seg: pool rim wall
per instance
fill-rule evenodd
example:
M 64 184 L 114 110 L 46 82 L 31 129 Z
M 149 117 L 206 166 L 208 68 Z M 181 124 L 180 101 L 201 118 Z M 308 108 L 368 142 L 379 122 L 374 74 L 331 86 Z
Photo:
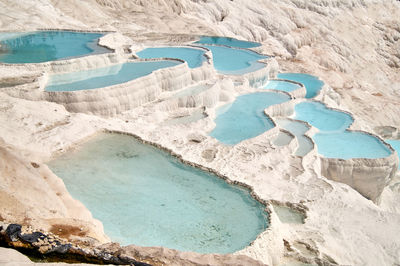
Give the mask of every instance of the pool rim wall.
M 137 53 L 145 50 L 151 48 L 187 48 L 191 49 L 204 50 L 204 52 L 202 56 L 205 60 L 202 61 L 200 65 L 196 67 L 190 69 L 196 69 L 202 67 L 205 63 L 213 65 L 212 64 L 212 56 L 210 57 L 209 53 L 211 53 L 211 50 L 207 49 L 206 47 L 202 47 L 189 44 L 180 45 L 172 44 L 174 45 L 147 46 L 142 50 L 132 52 L 132 54 L 135 58 L 136 59 L 163 59 L 167 58 L 172 60 L 173 59 L 182 60 L 182 61 L 187 63 L 185 60 L 177 58 L 169 57 L 146 58 L 143 58 L 137 55 Z
M 271 78 L 273 79 L 268 79 L 268 81 L 280 81 L 290 83 L 297 85 L 298 85 L 301 87 L 289 92 L 286 92 L 290 94 L 293 96 L 293 99 L 300 98 L 305 98 L 305 96 L 307 92 L 305 87 L 304 84 L 303 84 L 299 82 L 285 79 L 275 78 Z M 263 88 L 264 90 L 275 91 L 279 91 L 281 90 L 269 89 L 265 89 L 264 87 L 269 83 L 267 82 L 264 86 Z

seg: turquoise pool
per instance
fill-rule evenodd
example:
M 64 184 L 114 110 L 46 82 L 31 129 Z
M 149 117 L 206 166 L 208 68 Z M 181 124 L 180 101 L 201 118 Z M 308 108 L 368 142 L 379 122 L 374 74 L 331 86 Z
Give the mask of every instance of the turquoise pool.
M 217 111 L 217 116 L 215 120 L 216 126 L 210 133 L 211 136 L 217 139 L 221 142 L 230 145 L 236 144 L 246 139 L 253 138 L 274 127 L 273 122 L 264 114 L 264 109 L 272 105 L 282 103 L 290 100 L 289 96 L 283 93 L 267 92 L 258 92 L 239 96 L 232 104 L 230 104 L 220 107 Z
M 267 57 L 254 52 L 250 50 L 238 49 L 220 46 L 213 46 L 203 45 L 207 48 L 212 52 L 213 56 L 213 60 L 214 68 L 219 72 L 224 74 L 235 75 L 239 75 L 249 73 L 265 67 L 265 64 L 256 61 L 263 59 L 267 58 Z
M 306 98 L 312 98 L 316 96 L 322 88 L 324 84 L 323 82 L 316 77 L 308 74 L 298 73 L 281 73 L 276 76 L 279 77 L 277 78 L 290 80 L 302 83 L 305 87 L 307 92 L 306 94 Z
M 98 39 L 104 35 L 100 33 L 75 32 L 67 31 L 39 31 L 37 32 L 24 33 L 18 34 L 0 33 L 0 62 L 7 63 L 37 63 L 72 58 L 92 54 L 108 53 L 112 51 L 98 45 Z
M 276 90 L 288 92 L 291 92 L 300 88 L 301 88 L 301 86 L 297 84 L 285 81 L 277 80 L 270 80 L 264 87 L 264 89 Z
M 205 54 L 204 56 L 205 51 L 201 49 L 190 48 L 184 47 L 157 47 L 155 48 L 148 48 L 141 51 L 136 54 L 141 58 L 145 58 L 147 59 L 154 58 L 175 58 L 183 60 L 187 62 L 189 67 L 192 68 L 200 67 L 205 60 Z
M 221 45 L 233 47 L 242 48 L 252 48 L 261 46 L 261 44 L 256 42 L 252 42 L 239 40 L 233 38 L 225 37 L 224 37 L 202 36 L 199 41 L 195 42 L 197 44 L 204 44 Z
M 317 145 L 319 153 L 328 158 L 339 158 L 343 159 L 360 158 L 369 158 L 371 159 L 388 157 L 392 152 L 377 138 L 361 132 L 357 132 L 343 131 L 344 132 L 330 133 L 318 133 L 313 136 L 313 139 Z
M 129 136 L 116 134 L 102 134 L 85 143 L 80 149 L 68 153 L 48 163 L 49 167 L 62 179 L 71 195 L 82 202 L 92 213 L 94 217 L 102 221 L 106 234 L 113 240 L 125 245 L 132 244 L 144 246 L 161 246 L 186 251 L 193 251 L 201 253 L 232 253 L 247 246 L 263 231 L 268 227 L 268 215 L 264 210 L 264 206 L 252 198 L 248 191 L 232 185 L 209 173 L 186 165 L 168 154 L 152 146 L 143 144 Z
M 45 88 L 46 91 L 67 91 L 86 90 L 100 88 L 127 82 L 134 79 L 147 75 L 158 69 L 175 66 L 176 65 L 181 64 L 181 62 L 172 60 L 164 60 L 160 61 L 132 62 L 116 65 L 109 67 L 101 68 L 75 72 L 53 75 L 49 77 L 49 80 Z
M 319 102 L 301 102 L 295 106 L 295 119 L 305 121 L 322 131 L 342 131 L 346 129 L 351 125 L 353 121 L 352 117 L 348 114 L 343 112 L 330 109 L 326 107 L 326 105 Z
M 399 157 L 400 160 L 400 140 L 386 140 L 384 141 L 388 143 L 393 147 L 391 148 L 395 149 Z M 399 170 L 400 168 L 400 163 L 399 165 Z

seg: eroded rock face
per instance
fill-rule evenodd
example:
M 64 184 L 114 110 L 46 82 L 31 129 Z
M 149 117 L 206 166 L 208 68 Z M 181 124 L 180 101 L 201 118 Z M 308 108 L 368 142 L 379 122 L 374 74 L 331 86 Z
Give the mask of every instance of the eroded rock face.
M 398 168 L 399 160 L 396 154 L 392 153 L 388 158 L 372 159 L 349 159 L 345 160 L 341 159 L 321 158 L 321 174 L 330 179 L 335 181 L 344 183 L 352 187 L 365 197 L 377 203 L 380 203 L 380 197 L 384 189 L 394 177 Z

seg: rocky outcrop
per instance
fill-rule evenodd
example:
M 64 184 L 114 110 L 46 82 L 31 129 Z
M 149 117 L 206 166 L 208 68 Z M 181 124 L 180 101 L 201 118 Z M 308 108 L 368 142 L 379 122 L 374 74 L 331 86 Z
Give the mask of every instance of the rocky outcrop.
M 48 232 L 35 231 L 31 228 L 24 227 L 19 224 L 6 224 L 0 222 L 0 245 L 14 248 L 18 248 L 21 252 L 29 254 L 39 260 L 43 260 L 57 262 L 91 263 L 102 264 L 129 265 L 144 266 L 155 265 L 256 265 L 265 265 L 260 262 L 244 255 L 223 254 L 200 254 L 192 252 L 183 252 L 161 247 L 139 247 L 133 245 L 122 247 L 117 243 L 108 243 L 100 246 L 88 245 L 76 240 L 72 242 L 60 237 L 54 233 Z

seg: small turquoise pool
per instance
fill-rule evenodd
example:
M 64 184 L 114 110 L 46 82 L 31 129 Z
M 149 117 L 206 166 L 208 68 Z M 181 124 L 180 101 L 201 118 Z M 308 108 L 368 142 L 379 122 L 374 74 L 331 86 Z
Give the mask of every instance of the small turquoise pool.
M 242 48 L 252 48 L 261 46 L 261 44 L 256 42 L 252 42 L 239 40 L 232 38 L 226 37 L 222 37 L 202 36 L 199 41 L 198 41 L 194 43 L 200 44 L 204 44 L 221 45 L 233 47 Z
M 290 100 L 289 96 L 283 93 L 267 92 L 258 92 L 239 96 L 232 104 L 230 104 L 220 107 L 217 111 L 217 116 L 215 120 L 216 126 L 210 133 L 211 136 L 217 139 L 221 142 L 229 145 L 233 145 L 247 139 L 253 138 L 274 127 L 273 122 L 264 114 L 264 109 L 272 105 L 282 103 Z
M 340 111 L 333 110 L 328 108 L 323 104 L 319 102 L 301 102 L 295 106 L 295 119 L 305 121 L 322 131 L 342 131 L 346 129 L 351 125 L 353 121 L 352 117 L 348 114 Z
M 263 59 L 267 58 L 267 57 L 254 52 L 250 50 L 238 49 L 220 46 L 212 46 L 204 45 L 204 47 L 210 49 L 213 55 L 213 59 L 214 67 L 218 72 L 225 74 L 235 75 L 239 75 L 255 71 L 264 67 L 265 67 L 265 64 L 256 61 Z
M 278 90 L 280 91 L 291 92 L 300 88 L 301 88 L 301 86 L 297 84 L 285 81 L 279 80 L 270 80 L 264 87 L 264 89 Z
M 393 149 L 395 149 L 399 157 L 400 160 L 400 140 L 384 140 L 391 145 Z M 399 170 L 400 168 L 400 163 L 399 165 Z
M 201 253 L 231 253 L 246 247 L 262 232 L 268 227 L 268 213 L 264 212 L 265 207 L 250 196 L 249 192 L 237 186 L 227 184 L 225 181 L 207 172 L 182 164 L 179 160 L 152 146 L 143 144 L 130 136 L 114 134 L 100 134 L 76 150 L 65 154 L 49 163 L 49 168 L 62 179 L 71 195 L 82 202 L 92 213 L 94 217 L 102 221 L 106 234 L 113 240 L 125 245 L 132 244 L 144 246 L 162 246 L 183 251 L 193 251 Z
M 369 158 L 371 159 L 388 157 L 392 152 L 377 138 L 361 132 L 357 132 L 343 131 L 344 132 L 330 133 L 318 133 L 313 136 L 313 139 L 317 145 L 319 153 L 328 158 L 339 158 L 343 159 L 360 158 Z
M 99 45 L 97 40 L 105 34 L 98 33 L 75 32 L 67 31 L 38 31 L 40 32 L 35 32 L 16 34 L 0 33 L 0 62 L 7 63 L 37 63 L 72 58 L 92 54 L 108 53 L 112 51 Z
M 306 94 L 306 98 L 312 98 L 316 96 L 322 88 L 324 84 L 323 82 L 316 77 L 308 74 L 298 73 L 281 73 L 276 76 L 279 77 L 277 78 L 290 80 L 302 83 L 305 87 L 307 92 Z
M 53 75 L 49 77 L 49 80 L 45 88 L 46 91 L 67 91 L 86 90 L 100 88 L 127 82 L 134 79 L 147 75 L 158 69 L 175 66 L 176 65 L 181 64 L 181 62 L 172 60 L 164 60 L 160 61 L 132 62 L 116 65 L 109 67 L 101 68 L 75 72 Z
M 154 58 L 175 58 L 183 60 L 187 62 L 189 67 L 192 68 L 200 67 L 205 60 L 205 54 L 204 56 L 205 51 L 201 49 L 190 48 L 184 47 L 157 47 L 155 48 L 148 48 L 141 51 L 136 54 L 141 58 L 145 58 L 147 59 Z
M 303 123 L 296 121 L 285 119 L 278 119 L 280 120 L 276 120 L 276 122 L 280 127 L 285 129 L 290 132 L 294 135 L 296 136 L 298 143 L 299 146 L 295 153 L 295 155 L 300 156 L 304 156 L 310 152 L 313 148 L 314 146 L 310 139 L 305 136 L 304 134 L 309 130 L 308 126 Z

